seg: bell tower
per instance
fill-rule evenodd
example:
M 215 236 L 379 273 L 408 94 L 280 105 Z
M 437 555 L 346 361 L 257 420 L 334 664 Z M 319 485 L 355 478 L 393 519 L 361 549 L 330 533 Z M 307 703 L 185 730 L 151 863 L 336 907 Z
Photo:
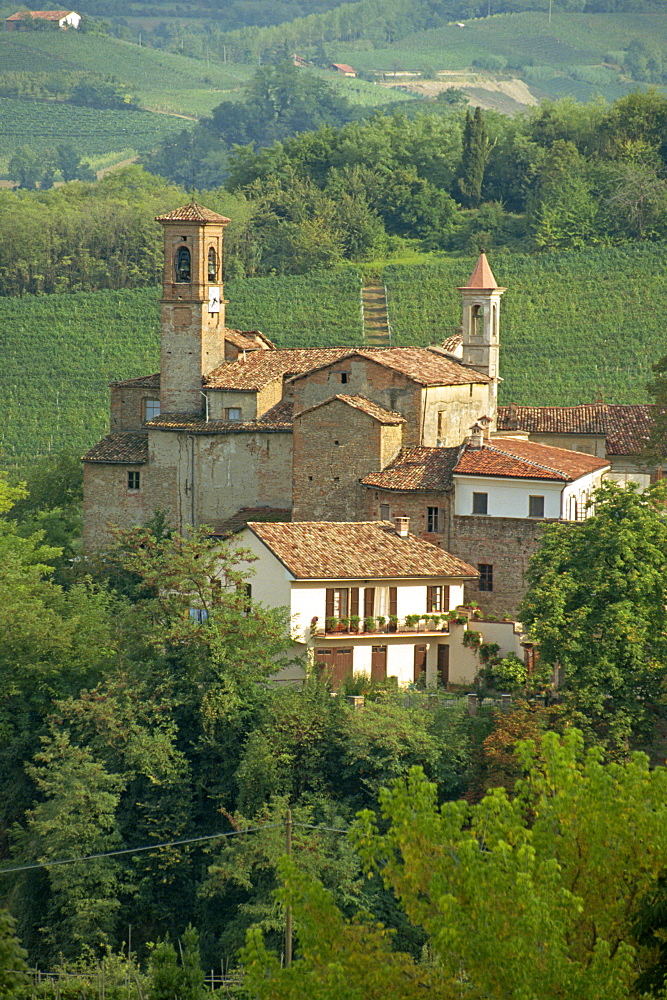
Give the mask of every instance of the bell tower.
M 161 305 L 161 376 L 160 405 L 162 413 L 183 413 L 198 414 L 203 410 L 202 377 L 224 361 L 225 347 L 225 302 L 223 294 L 223 232 L 230 219 L 193 203 L 156 218 L 163 227 L 164 259 Z
M 499 379 L 499 323 L 500 299 L 506 289 L 498 286 L 485 254 L 482 250 L 466 286 L 459 287 L 462 297 L 463 314 L 462 319 L 462 360 L 464 364 L 490 377 L 493 381 L 489 386 L 489 415 L 495 428 L 497 408 L 497 387 Z

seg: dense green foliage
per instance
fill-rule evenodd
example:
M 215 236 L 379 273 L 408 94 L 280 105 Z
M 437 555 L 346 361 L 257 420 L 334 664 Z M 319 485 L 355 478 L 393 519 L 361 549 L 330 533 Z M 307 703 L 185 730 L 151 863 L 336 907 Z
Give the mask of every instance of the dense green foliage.
M 251 992 L 261 1000 L 295 1000 L 306 995 L 316 1000 L 409 1000 L 427 994 L 441 1000 L 465 997 L 498 1000 L 565 1000 L 569 998 L 623 1000 L 639 996 L 634 983 L 651 951 L 638 949 L 633 927 L 637 900 L 653 890 L 667 859 L 665 828 L 666 768 L 649 769 L 648 758 L 638 753 L 621 764 L 604 764 L 598 747 L 585 753 L 581 733 L 571 729 L 562 740 L 554 732 L 518 748 L 524 776 L 512 798 L 500 787 L 472 807 L 463 801 L 439 804 L 435 787 L 427 782 L 418 768 L 380 793 L 381 821 L 373 811 L 360 814 L 352 836 L 368 870 L 380 872 L 412 922 L 424 929 L 428 938 L 428 959 L 417 962 L 400 949 L 393 948 L 386 930 L 363 914 L 355 921 L 346 920 L 322 885 L 283 863 L 284 886 L 279 899 L 294 907 L 299 933 L 299 955 L 291 969 L 281 969 L 277 956 L 267 952 L 261 934 L 251 931 L 243 954 Z
M 667 661 L 667 526 L 664 515 L 667 492 L 661 483 L 642 492 L 608 483 L 594 492 L 594 515 L 580 523 L 550 525 L 545 532 L 540 549 L 532 559 L 527 576 L 529 587 L 521 609 L 521 619 L 538 642 L 543 663 L 560 664 L 571 703 L 595 728 L 599 737 L 619 746 L 636 733 L 651 733 L 664 695 L 664 674 Z

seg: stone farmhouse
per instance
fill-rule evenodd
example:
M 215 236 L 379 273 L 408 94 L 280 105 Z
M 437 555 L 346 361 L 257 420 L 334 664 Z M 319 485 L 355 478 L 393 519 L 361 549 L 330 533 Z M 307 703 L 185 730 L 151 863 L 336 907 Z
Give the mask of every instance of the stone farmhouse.
M 194 203 L 157 218 L 164 231 L 164 266 L 161 303 L 161 373 L 111 384 L 111 432 L 84 456 L 84 540 L 88 549 L 103 549 L 110 541 L 110 525 L 125 527 L 148 520 L 157 509 L 166 511 L 174 527 L 185 532 L 192 525 L 209 525 L 220 537 L 261 522 L 385 522 L 408 516 L 413 535 L 473 567 L 473 574 L 461 577 L 466 596 L 492 615 L 515 614 L 523 592 L 523 573 L 546 522 L 587 517 L 586 502 L 605 474 L 621 479 L 646 476 L 635 460 L 651 416 L 648 407 L 498 407 L 500 305 L 502 294 L 483 252 L 462 292 L 461 337 L 429 347 L 278 349 L 258 331 L 242 332 L 226 328 L 222 273 L 224 229 L 229 220 Z
M 10 31 L 27 30 L 27 22 L 31 20 L 45 21 L 64 30 L 70 28 L 78 29 L 82 17 L 77 12 L 64 10 L 56 11 L 36 11 L 22 10 L 5 19 L 6 30 Z

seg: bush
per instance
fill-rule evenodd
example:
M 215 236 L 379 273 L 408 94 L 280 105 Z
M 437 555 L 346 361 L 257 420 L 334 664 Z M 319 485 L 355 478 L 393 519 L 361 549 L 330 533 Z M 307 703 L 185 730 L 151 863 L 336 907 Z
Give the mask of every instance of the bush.
M 508 62 L 505 57 L 492 53 L 485 53 L 485 54 L 473 60 L 471 65 L 493 72 L 501 72 L 506 69 Z
M 495 689 L 511 692 L 519 690 L 526 686 L 527 676 L 527 668 L 523 661 L 515 654 L 511 653 L 488 668 L 488 683 Z

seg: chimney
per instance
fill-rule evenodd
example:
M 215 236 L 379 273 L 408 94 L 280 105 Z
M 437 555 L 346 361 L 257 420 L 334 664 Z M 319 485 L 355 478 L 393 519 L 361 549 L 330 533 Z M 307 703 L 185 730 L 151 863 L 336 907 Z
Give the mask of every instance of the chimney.
M 409 530 L 410 518 L 406 516 L 396 516 L 394 519 L 395 525 L 395 529 L 399 537 L 406 538 L 409 534 Z
M 478 422 L 471 427 L 471 432 L 468 437 L 467 444 L 469 448 L 478 450 L 483 448 L 484 442 L 484 435 L 482 427 Z

